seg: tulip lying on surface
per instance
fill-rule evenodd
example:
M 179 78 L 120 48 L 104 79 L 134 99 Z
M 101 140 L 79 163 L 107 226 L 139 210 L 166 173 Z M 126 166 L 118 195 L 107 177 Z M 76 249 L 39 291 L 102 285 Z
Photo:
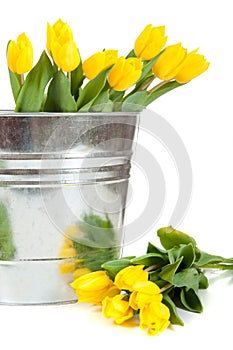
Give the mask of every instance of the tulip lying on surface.
M 72 282 L 71 285 L 75 290 L 79 298 L 77 302 L 87 302 L 95 304 L 101 303 L 103 299 L 107 296 L 113 296 L 119 294 L 119 290 L 114 284 L 112 280 L 107 276 L 106 272 L 102 271 L 95 271 L 97 272 L 92 272 L 79 277 Z
M 148 333 L 152 335 L 155 335 L 163 331 L 169 326 L 170 322 L 169 320 L 170 316 L 170 312 L 167 306 L 162 303 L 157 302 L 153 302 L 149 304 L 148 304 L 141 309 L 140 312 L 140 328 L 144 330 L 148 328 Z
M 135 310 L 141 309 L 141 308 L 150 303 L 155 301 L 157 302 L 161 302 L 162 300 L 162 295 L 160 292 L 160 288 L 154 283 L 150 281 L 146 281 L 144 282 L 139 282 L 135 284 L 134 284 L 132 293 L 130 296 L 129 302 L 131 307 Z
M 143 282 L 148 281 L 148 273 L 142 269 L 145 267 L 142 265 L 138 265 L 136 266 L 130 266 L 123 269 L 116 275 L 115 280 L 115 284 L 119 289 L 123 289 L 131 291 L 133 290 L 135 283 Z
M 133 309 L 130 306 L 128 301 L 124 300 L 124 295 L 119 294 L 113 297 L 107 297 L 103 300 L 102 304 L 103 310 L 102 308 L 103 315 L 107 318 L 113 318 L 116 324 L 121 324 L 123 323 L 127 320 L 133 317 L 134 315 Z

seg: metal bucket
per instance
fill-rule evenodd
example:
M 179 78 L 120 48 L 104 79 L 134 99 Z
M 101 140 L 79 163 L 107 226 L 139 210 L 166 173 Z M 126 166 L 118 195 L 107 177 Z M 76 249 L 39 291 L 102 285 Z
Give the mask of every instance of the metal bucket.
M 104 261 L 114 259 L 120 256 L 124 238 L 123 226 L 131 159 L 134 147 L 139 119 L 137 113 L 57 113 L 18 113 L 1 111 L 0 116 L 0 303 L 13 304 L 33 304 L 60 303 L 76 301 L 77 297 L 70 285 L 74 278 L 86 272 L 99 269 Z

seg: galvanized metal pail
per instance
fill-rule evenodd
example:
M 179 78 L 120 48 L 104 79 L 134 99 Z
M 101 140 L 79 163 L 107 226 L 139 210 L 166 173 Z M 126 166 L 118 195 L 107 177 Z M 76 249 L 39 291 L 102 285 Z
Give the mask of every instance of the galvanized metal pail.
M 59 303 L 76 301 L 77 297 L 69 284 L 76 277 L 87 272 L 99 269 L 104 261 L 120 257 L 124 236 L 123 226 L 131 159 L 133 153 L 139 118 L 137 113 L 61 113 L 16 113 L 2 110 L 0 114 L 0 303 L 19 304 Z

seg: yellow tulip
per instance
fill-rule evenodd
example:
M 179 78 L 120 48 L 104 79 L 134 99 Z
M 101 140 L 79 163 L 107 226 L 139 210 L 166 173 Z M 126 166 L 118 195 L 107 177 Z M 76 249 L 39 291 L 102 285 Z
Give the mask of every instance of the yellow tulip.
M 147 60 L 149 60 L 156 56 L 162 49 L 164 46 L 167 40 L 167 36 L 165 36 L 165 26 L 154 27 L 153 28 L 151 24 L 148 24 L 144 29 L 138 37 L 135 42 L 134 47 L 134 51 L 136 55 L 142 59 Z
M 162 80 L 169 80 L 174 78 L 178 72 L 180 67 L 187 55 L 187 51 L 186 49 L 182 47 L 180 43 L 174 45 L 168 46 L 155 63 L 153 67 L 152 66 L 152 70 L 156 77 L 157 77 Z
M 122 290 L 134 291 L 134 286 L 136 283 L 148 281 L 148 274 L 147 272 L 143 270 L 144 265 L 137 265 L 135 266 L 129 266 L 119 271 L 116 276 L 114 282 L 117 287 Z
M 121 324 L 127 320 L 133 317 L 134 313 L 132 308 L 130 306 L 128 301 L 123 300 L 124 296 L 124 295 L 119 294 L 111 298 L 112 297 L 107 297 L 103 300 L 102 305 L 102 309 L 103 315 L 107 318 L 113 318 L 116 324 Z
M 31 70 L 33 66 L 33 48 L 31 43 L 25 33 L 23 33 L 18 36 L 16 43 L 15 41 L 10 41 L 7 52 L 7 61 L 9 69 L 13 72 L 17 73 L 21 75 Z
M 117 61 L 115 65 L 111 70 L 108 76 L 108 80 L 109 84 L 114 90 L 119 91 L 124 91 L 126 90 L 136 83 L 139 78 L 140 78 L 142 70 L 142 63 L 140 59 L 138 58 L 129 58 L 125 59 L 124 57 L 120 57 Z
M 112 280 L 108 277 L 105 271 L 96 271 L 84 275 L 74 280 L 70 285 L 75 289 L 78 296 L 78 302 L 87 302 L 95 304 L 100 304 L 106 296 L 113 296 L 120 293 L 118 288 L 114 285 Z
M 205 61 L 206 60 L 203 55 L 195 53 L 199 50 L 197 49 L 187 55 L 180 67 L 179 71 L 178 72 L 175 76 L 175 80 L 180 83 L 186 83 L 198 76 L 204 72 L 208 69 L 210 63 Z
M 64 23 L 60 18 L 53 26 L 47 23 L 47 45 L 46 43 L 48 53 L 51 55 L 57 66 L 65 72 L 70 72 L 74 70 L 78 66 L 80 62 L 80 58 L 78 50 L 75 43 L 73 39 L 73 34 L 68 24 Z
M 133 288 L 134 289 L 130 296 L 129 303 L 131 307 L 135 310 L 141 309 L 141 308 L 150 303 L 153 301 L 160 302 L 162 301 L 162 294 L 160 294 L 160 288 L 154 283 L 150 281 L 146 281 L 144 282 L 140 282 L 135 284 Z
M 154 335 L 164 330 L 169 326 L 170 322 L 169 320 L 170 316 L 170 312 L 167 306 L 160 302 L 153 302 L 143 307 L 140 311 L 140 328 L 144 330 L 147 329 L 149 334 Z
M 116 63 L 118 56 L 118 51 L 116 50 L 106 50 L 102 52 L 98 52 L 91 56 L 83 62 L 82 68 L 85 75 L 89 80 L 93 79 L 102 71 L 106 69 L 112 65 Z

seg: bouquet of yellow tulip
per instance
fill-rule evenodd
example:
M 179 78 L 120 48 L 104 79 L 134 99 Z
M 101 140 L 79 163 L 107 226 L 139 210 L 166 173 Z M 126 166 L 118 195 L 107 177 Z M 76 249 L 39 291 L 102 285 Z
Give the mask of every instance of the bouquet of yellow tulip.
M 166 227 L 158 230 L 158 234 L 163 250 L 149 242 L 146 255 L 138 257 L 126 257 L 104 263 L 101 270 L 84 274 L 73 281 L 71 285 L 76 291 L 79 303 L 86 302 L 102 306 L 103 315 L 114 320 L 116 324 L 126 324 L 127 320 L 135 319 L 143 330 L 148 330 L 148 334 L 155 335 L 166 329 L 170 324 L 184 325 L 176 308 L 180 308 L 191 312 L 200 313 L 203 309 L 198 290 L 208 288 L 208 280 L 205 273 L 208 269 L 233 270 L 233 258 L 228 259 L 201 251 L 197 246 L 195 239 L 186 234 L 171 227 Z
M 108 49 L 94 54 L 82 62 L 79 51 L 75 43 L 72 31 L 68 25 L 60 19 L 53 25 L 47 24 L 47 41 L 46 48 L 41 55 L 37 63 L 33 68 L 33 47 L 25 32 L 19 35 L 16 42 L 10 40 L 7 50 L 7 59 L 12 90 L 16 106 L 15 112 L 37 112 L 41 111 L 56 112 L 120 111 L 134 111 L 145 107 L 165 93 L 186 83 L 207 70 L 209 64 L 202 55 L 198 54 L 196 49 L 189 53 L 180 43 L 164 47 L 167 41 L 164 26 L 154 27 L 149 23 L 135 41 L 134 48 L 128 55 L 119 57 L 117 50 Z M 158 79 L 158 83 L 153 83 Z

